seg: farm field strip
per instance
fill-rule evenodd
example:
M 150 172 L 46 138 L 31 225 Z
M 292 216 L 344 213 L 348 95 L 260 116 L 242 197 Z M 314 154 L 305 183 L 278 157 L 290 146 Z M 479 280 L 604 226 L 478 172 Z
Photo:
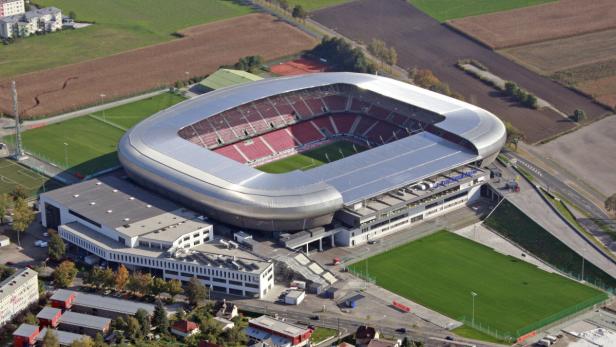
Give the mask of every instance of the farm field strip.
M 451 25 L 491 47 L 497 49 L 516 46 L 572 36 L 609 29 L 616 28 L 616 7 L 613 0 L 597 0 L 589 1 L 567 0 L 561 0 L 537 6 L 517 9 L 513 10 L 454 20 L 450 21 Z
M 186 29 L 186 37 L 167 43 L 147 47 L 112 56 L 16 77 L 23 117 L 46 116 L 74 110 L 100 102 L 100 94 L 105 94 L 107 101 L 170 85 L 176 81 L 186 79 L 186 72 L 194 76 L 202 76 L 212 73 L 221 65 L 233 63 L 241 57 L 249 55 L 261 55 L 267 60 L 292 54 L 311 48 L 316 44 L 316 40 L 302 31 L 272 17 L 264 14 L 251 14 L 245 16 Z M 9 89 L 10 79 L 0 80 L 0 112 L 11 114 L 11 103 Z
M 188 27 L 248 14 L 252 11 L 250 7 L 240 5 L 233 1 L 213 0 L 184 0 L 179 7 L 174 1 L 162 0 L 148 0 L 147 5 L 138 0 L 36 0 L 37 4 L 43 6 L 54 6 L 60 8 L 65 16 L 72 10 L 77 16 L 77 20 L 95 22 L 91 27 L 75 30 L 67 30 L 49 35 L 31 37 L 10 45 L 2 47 L 0 57 L 0 78 L 81 62 L 163 42 L 174 40 L 173 33 Z
M 412 4 L 432 17 L 441 22 L 457 18 L 480 15 L 488 13 L 505 11 L 518 8 L 532 6 L 549 2 L 556 0 L 407 0 Z

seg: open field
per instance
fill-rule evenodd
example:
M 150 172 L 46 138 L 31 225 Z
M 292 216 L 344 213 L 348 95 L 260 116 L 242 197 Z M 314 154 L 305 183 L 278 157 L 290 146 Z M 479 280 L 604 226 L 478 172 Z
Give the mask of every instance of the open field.
M 547 3 L 540 6 L 523 8 L 514 10 L 455 20 L 450 21 L 451 25 L 491 47 L 498 49 L 583 34 L 607 29 L 616 28 L 616 7 L 613 0 L 595 0 L 589 1 L 567 0 L 559 0 L 559 1 Z M 571 52 L 562 52 L 566 54 Z
M 191 75 L 206 75 L 213 72 L 223 64 L 230 64 L 247 55 L 262 55 L 266 60 L 292 54 L 313 47 L 316 41 L 305 33 L 271 16 L 263 14 L 252 14 L 246 16 L 190 28 L 185 31 L 186 37 L 167 43 L 147 47 L 108 57 L 16 77 L 22 113 L 27 118 L 56 114 L 99 103 L 101 93 L 106 95 L 106 101 L 173 84 L 177 80 L 186 79 L 186 71 Z M 0 112 L 11 113 L 11 102 L 8 90 L 10 79 L 0 80 Z
M 441 22 L 452 19 L 478 15 L 495 12 L 505 11 L 517 8 L 536 5 L 556 0 L 407 0 L 412 4 L 432 17 Z
M 126 129 L 160 110 L 164 109 L 183 100 L 182 97 L 166 93 L 158 96 L 113 108 L 100 112 L 94 116 L 84 116 L 26 131 L 22 133 L 22 139 L 25 150 L 42 159 L 64 168 L 69 168 L 70 172 L 79 176 L 84 176 L 119 165 L 116 153 L 116 146 L 124 132 L 122 128 Z M 12 142 L 14 139 L 6 139 Z
M 606 30 L 598 32 L 542 42 L 538 43 L 504 49 L 500 52 L 512 58 L 512 59 L 533 69 L 545 75 L 550 75 L 558 71 L 569 69 L 580 66 L 597 63 L 616 58 L 616 30 Z
M 487 325 L 503 334 L 507 332 L 514 337 L 521 335 L 524 328 L 530 325 L 578 304 L 608 297 L 604 293 L 556 274 L 545 272 L 526 262 L 498 253 L 487 247 L 446 231 L 442 231 L 367 259 L 351 266 L 354 271 L 361 272 L 368 268 L 369 276 L 376 279 L 378 285 L 451 317 L 457 319 L 470 321 L 472 314 L 472 292 L 478 293 L 475 300 L 475 322 Z
M 576 108 L 583 108 L 591 120 L 597 119 L 609 111 L 594 103 L 588 98 L 580 95 L 547 78 L 540 76 L 493 51 L 442 25 L 427 15 L 403 1 L 395 0 L 358 0 L 350 3 L 314 12 L 312 16 L 319 22 L 357 41 L 369 42 L 374 38 L 382 39 L 397 50 L 399 66 L 409 69 L 414 67 L 431 69 L 441 80 L 449 84 L 452 90 L 459 92 L 470 102 L 488 110 L 504 120 L 510 122 L 525 134 L 528 143 L 535 143 L 576 127 L 576 125 L 555 112 L 545 109 L 539 111 L 521 107 L 490 87 L 455 67 L 456 62 L 460 59 L 474 59 L 486 65 L 491 72 L 504 79 L 514 81 L 539 97 L 547 101 L 566 114 L 572 114 Z
M 549 157 L 563 167 L 606 196 L 616 192 L 616 175 L 614 175 L 614 166 L 616 162 L 616 139 L 614 135 L 616 131 L 616 116 L 610 116 L 550 142 L 535 148 L 545 157 Z
M 340 4 L 351 1 L 353 0 L 290 0 L 289 3 L 292 7 L 296 5 L 301 5 L 305 10 L 311 11 Z
M 593 81 L 590 81 L 579 84 L 579 89 L 593 96 L 598 101 L 604 104 L 616 109 L 616 75 L 604 78 Z
M 26 167 L 21 165 L 11 159 L 0 158 L 0 194 L 9 193 L 13 191 L 17 185 L 21 186 L 31 197 L 39 193 L 58 188 L 63 185 L 59 182 L 33 171 Z
M 0 77 L 4 77 L 76 63 L 110 55 L 174 39 L 172 33 L 188 27 L 251 13 L 250 7 L 239 5 L 233 1 L 213 0 L 182 0 L 182 6 L 177 6 L 175 2 L 164 0 L 150 0 L 146 3 L 138 0 L 37 0 L 36 3 L 42 6 L 55 6 L 61 9 L 64 15 L 68 15 L 69 11 L 75 11 L 78 20 L 96 22 L 92 27 L 76 30 L 69 30 L 51 35 L 29 38 L 12 45 L 0 47 Z
M 345 141 L 338 141 L 310 150 L 269 163 L 258 167 L 259 170 L 269 173 L 284 173 L 296 170 L 308 170 L 322 165 L 326 163 L 335 161 L 354 154 L 364 151 L 365 147 Z

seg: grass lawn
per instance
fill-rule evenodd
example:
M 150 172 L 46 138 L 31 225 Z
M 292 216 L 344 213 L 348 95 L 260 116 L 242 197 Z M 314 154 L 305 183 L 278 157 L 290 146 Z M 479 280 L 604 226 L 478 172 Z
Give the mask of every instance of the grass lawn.
M 311 337 L 311 340 L 312 344 L 317 344 L 325 340 L 330 337 L 335 336 L 338 332 L 334 329 L 320 327 L 316 327 Z
M 71 10 L 77 14 L 77 20 L 97 22 L 92 27 L 76 30 L 69 30 L 48 35 L 27 38 L 7 46 L 0 46 L 0 77 L 4 77 L 83 61 L 174 39 L 172 33 L 188 27 L 246 14 L 251 12 L 250 7 L 238 5 L 235 1 L 217 0 L 183 0 L 180 7 L 175 1 L 161 0 L 37 0 L 36 3 L 42 6 L 54 6 L 60 8 L 66 16 Z
M 269 173 L 284 173 L 299 169 L 305 171 L 322 165 L 326 163 L 335 161 L 356 153 L 355 149 L 359 152 L 365 151 L 365 147 L 345 141 L 337 141 L 323 146 L 273 162 L 258 167 L 259 170 Z
M 39 193 L 54 189 L 63 185 L 59 182 L 38 173 L 9 159 L 0 158 L 0 194 L 9 193 L 13 191 L 19 184 L 30 196 L 34 196 Z
M 290 0 L 289 3 L 291 6 L 291 8 L 296 5 L 300 5 L 308 11 L 311 11 L 340 4 L 348 2 L 353 0 Z
M 86 176 L 105 169 L 119 165 L 116 153 L 116 147 L 124 131 L 117 127 L 106 123 L 96 118 L 103 118 L 102 111 L 95 116 L 84 116 L 26 131 L 21 134 L 24 147 L 27 151 L 40 158 L 62 167 L 68 167 L 71 172 Z M 184 100 L 179 96 L 166 93 L 154 97 L 110 109 L 105 110 L 105 119 L 123 128 L 128 128 L 158 111 Z
M 407 0 L 412 4 L 419 9 L 439 21 L 444 22 L 451 19 L 461 18 L 495 12 L 505 11 L 517 8 L 531 6 L 554 1 L 556 0 Z
M 352 265 L 351 269 L 357 272 L 364 272 L 368 261 L 369 276 L 376 279 L 378 285 L 455 319 L 465 318 L 470 322 L 472 314 L 472 291 L 478 294 L 475 300 L 475 322 L 515 336 L 517 330 L 586 301 L 607 297 L 604 293 L 555 274 L 547 273 L 526 262 L 500 254 L 487 247 L 446 231 L 441 231 L 434 234 L 407 244 Z

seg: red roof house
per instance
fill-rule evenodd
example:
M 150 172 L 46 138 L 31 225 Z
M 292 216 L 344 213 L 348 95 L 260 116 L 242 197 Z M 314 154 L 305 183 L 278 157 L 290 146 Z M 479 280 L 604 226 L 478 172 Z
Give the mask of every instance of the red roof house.
M 186 320 L 179 320 L 174 323 L 171 329 L 172 333 L 178 336 L 185 337 L 192 335 L 199 332 L 199 326 L 194 322 Z

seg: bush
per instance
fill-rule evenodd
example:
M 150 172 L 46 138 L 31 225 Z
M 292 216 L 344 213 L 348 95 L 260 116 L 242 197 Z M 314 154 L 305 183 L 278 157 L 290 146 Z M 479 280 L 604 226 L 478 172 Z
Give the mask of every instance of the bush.
M 320 43 L 312 49 L 309 53 L 314 56 L 325 59 L 335 70 L 342 71 L 346 71 L 372 74 L 376 72 L 376 68 L 367 58 L 361 49 L 352 47 L 352 45 L 342 38 L 332 37 L 324 37 Z

